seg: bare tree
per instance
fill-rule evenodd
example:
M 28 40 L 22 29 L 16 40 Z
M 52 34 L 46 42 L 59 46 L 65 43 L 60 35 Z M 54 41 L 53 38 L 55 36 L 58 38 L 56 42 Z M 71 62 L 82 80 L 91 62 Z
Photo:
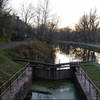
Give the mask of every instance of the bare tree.
M 20 15 L 23 21 L 27 24 L 31 24 L 35 21 L 32 19 L 34 19 L 35 15 L 35 9 L 30 3 L 26 8 L 25 4 L 23 4 L 21 10 L 20 11 Z
M 57 28 L 59 21 L 59 17 L 55 16 L 48 22 L 48 27 L 47 25 L 49 32 L 55 32 Z
M 98 30 L 99 26 L 99 17 L 97 16 L 96 9 L 93 13 L 91 10 L 89 18 L 89 32 L 91 36 L 91 41 L 95 40 L 93 41 L 96 42 L 96 31 Z
M 35 21 L 38 27 L 38 31 L 40 29 L 41 30 L 40 28 L 42 28 L 42 32 L 44 35 L 46 32 L 46 27 L 48 23 L 49 13 L 50 15 L 49 6 L 49 0 L 42 0 L 41 2 L 40 0 L 37 8 L 36 11 L 36 17 Z
M 99 17 L 97 15 L 96 10 L 92 11 L 92 9 L 89 14 L 88 16 L 88 14 L 84 14 L 77 25 L 75 26 L 76 30 L 76 31 L 80 32 L 79 31 L 84 33 L 85 37 L 85 38 L 87 41 L 88 42 L 96 42 L 95 36 L 96 37 L 95 35 L 97 30 L 98 30 L 99 24 Z
M 0 0 L 0 12 L 3 10 L 6 5 L 8 1 L 9 0 Z

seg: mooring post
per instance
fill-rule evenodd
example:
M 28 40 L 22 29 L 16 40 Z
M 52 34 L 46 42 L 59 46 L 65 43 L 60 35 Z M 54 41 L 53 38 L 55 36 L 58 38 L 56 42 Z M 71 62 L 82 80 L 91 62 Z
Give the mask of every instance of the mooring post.
M 55 77 L 56 68 L 52 68 L 50 69 L 51 75 L 50 74 L 51 78 L 52 79 L 53 79 L 54 81 Z

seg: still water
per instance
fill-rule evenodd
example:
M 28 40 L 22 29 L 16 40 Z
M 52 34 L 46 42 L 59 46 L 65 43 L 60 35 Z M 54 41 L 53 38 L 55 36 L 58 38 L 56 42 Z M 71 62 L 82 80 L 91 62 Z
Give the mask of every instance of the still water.
M 67 54 L 63 52 L 58 48 L 56 48 L 56 53 L 55 64 L 62 63 L 67 63 L 71 62 L 75 61 L 73 62 L 77 61 L 81 61 L 83 59 L 77 58 L 76 59 L 75 55 Z
M 44 84 L 41 85 L 41 84 L 36 83 L 35 85 L 35 82 L 32 88 L 34 91 L 40 91 L 38 92 L 42 91 L 42 93 L 32 92 L 32 99 L 30 100 L 37 100 L 37 99 L 41 100 L 42 98 L 42 100 L 46 99 L 50 99 L 51 100 L 56 99 L 56 100 L 60 99 L 63 100 L 61 99 L 72 100 L 79 100 L 78 97 L 76 89 L 72 81 L 67 81 L 69 80 L 66 81 L 62 80 L 64 81 L 59 81 L 55 83 L 55 81 L 43 82 Z M 42 83 L 41 80 L 40 82 Z M 48 87 L 47 85 L 48 83 Z M 49 94 L 46 94 L 47 93 Z
M 62 80 L 57 81 L 53 81 L 37 80 L 37 82 L 36 80 L 34 84 L 33 82 L 32 91 L 33 89 L 32 96 L 31 100 L 38 100 L 36 99 L 40 100 L 43 99 L 41 100 L 48 99 L 52 100 L 55 99 L 59 99 L 63 100 L 61 99 L 72 100 L 79 100 L 78 97 L 78 92 L 75 90 L 77 90 L 74 84 L 71 80 L 64 80 L 60 81 Z M 81 59 L 76 59 L 72 56 L 71 55 L 67 55 L 64 53 L 59 50 L 61 49 L 56 48 L 56 54 L 55 52 L 56 56 L 55 61 L 56 65 L 58 63 L 62 63 L 69 62 L 73 60 L 76 61 Z
M 32 87 L 33 93 L 32 91 L 32 96 L 31 100 L 36 100 L 36 99 L 40 100 L 43 99 L 41 100 L 48 99 L 59 99 L 74 100 L 79 100 L 78 96 L 78 92 L 75 90 L 77 90 L 73 82 L 69 80 L 65 80 L 61 81 L 61 80 L 54 82 L 56 81 L 48 81 L 42 80 L 39 80 L 35 81 L 35 82 Z M 100 64 L 100 53 L 98 53 L 94 51 L 86 49 L 78 48 L 79 47 L 75 48 L 77 47 L 67 46 L 69 47 L 60 47 L 56 48 L 56 52 L 55 53 L 56 57 L 55 60 L 55 64 L 61 63 L 76 62 L 74 61 L 90 60 L 95 59 L 97 62 L 98 63 Z
M 96 52 L 90 49 L 88 49 L 77 47 L 70 45 L 71 46 L 62 47 L 58 46 L 60 47 L 56 48 L 57 52 L 56 55 L 55 63 L 70 62 L 81 61 L 85 60 L 83 61 L 94 60 L 99 64 L 100 64 L 100 53 L 98 52 Z

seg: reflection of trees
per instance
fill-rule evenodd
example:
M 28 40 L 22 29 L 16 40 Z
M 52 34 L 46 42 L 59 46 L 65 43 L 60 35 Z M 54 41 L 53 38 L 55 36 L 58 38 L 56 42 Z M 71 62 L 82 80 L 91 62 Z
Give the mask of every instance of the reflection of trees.
M 96 59 L 95 52 L 95 51 L 90 50 L 77 47 L 70 45 L 65 46 L 63 45 L 59 45 L 60 50 L 66 54 L 69 55 L 67 54 L 74 55 L 76 59 L 77 58 L 84 60 L 92 60 Z

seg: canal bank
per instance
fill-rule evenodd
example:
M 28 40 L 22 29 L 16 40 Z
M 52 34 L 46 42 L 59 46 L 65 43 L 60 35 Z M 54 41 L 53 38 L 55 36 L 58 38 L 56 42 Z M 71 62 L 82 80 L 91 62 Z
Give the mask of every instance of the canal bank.
M 41 61 L 48 62 L 52 63 L 54 59 L 54 54 L 53 54 L 54 52 L 52 46 L 48 45 L 46 42 L 42 42 L 38 40 L 31 40 L 33 41 L 29 41 L 21 44 L 19 42 L 16 46 L 16 44 L 10 45 L 2 46 L 0 50 L 0 98 L 1 100 L 2 96 L 6 94 L 6 92 L 8 92 L 12 94 L 11 95 L 15 94 L 18 95 L 15 92 L 19 93 L 20 95 L 20 89 L 24 89 L 22 88 L 20 87 L 19 83 L 23 84 L 25 84 L 23 83 L 27 84 L 27 82 L 25 83 L 24 79 L 22 78 L 24 77 L 19 77 L 22 75 L 20 74 L 23 74 L 20 70 L 25 68 L 25 64 L 27 63 L 16 62 L 15 59 L 24 58 L 29 58 L 33 60 L 37 60 Z M 13 89 L 16 90 L 16 91 L 11 93 L 10 90 L 11 92 Z M 18 79 L 20 78 L 24 81 L 23 82 Z M 7 99 L 11 97 L 9 96 L 7 96 L 9 97 L 4 100 L 9 100 Z M 15 80 L 19 80 L 19 81 L 15 82 L 17 81 Z M 17 83 L 19 84 L 15 84 L 17 85 L 14 84 Z M 16 86 L 14 87 L 13 87 L 14 85 Z M 23 87 L 25 85 L 21 86 Z M 25 77 L 27 78 L 26 75 Z M 19 100 L 18 98 L 17 100 Z
M 100 71 L 99 65 L 100 61 L 100 56 L 99 58 L 100 53 L 92 51 L 85 49 L 81 49 L 83 48 L 77 47 L 77 48 L 72 46 L 68 47 L 70 46 L 64 46 L 60 47 L 61 52 L 60 55 L 63 54 L 64 57 L 62 57 L 66 59 L 67 56 L 68 61 L 70 60 L 71 62 L 75 61 L 73 62 L 77 61 L 81 61 L 85 59 L 89 60 L 96 59 L 97 62 L 93 63 L 95 62 L 83 63 L 81 64 L 81 68 L 77 70 L 77 73 L 75 73 L 76 79 L 75 77 L 75 81 L 78 83 L 75 85 L 79 84 L 78 88 L 79 87 L 81 87 L 81 89 L 83 92 L 85 96 L 82 97 L 86 97 L 87 100 L 99 100 L 100 98 L 100 89 L 99 91 L 100 85 L 100 80 L 99 82 L 100 78 L 99 79 Z M 97 67 L 95 64 L 95 63 L 98 65 Z M 60 56 L 57 58 L 60 59 Z
M 68 96 L 68 93 L 70 94 L 71 92 L 74 97 L 73 97 L 74 99 L 71 99 L 74 100 L 75 98 L 79 98 L 82 97 L 81 99 L 78 100 L 89 100 L 89 99 L 86 98 L 86 99 L 84 98 L 83 97 L 87 96 L 83 94 L 84 91 L 81 91 L 81 89 L 82 89 L 81 84 L 79 83 L 79 80 L 78 81 L 75 79 L 75 76 L 76 74 L 75 74 L 75 70 L 74 71 L 73 77 L 70 78 L 71 79 L 71 82 L 68 82 L 68 79 L 65 78 L 67 80 L 63 83 L 63 82 L 60 82 L 59 78 L 58 81 L 56 83 L 54 82 L 55 78 L 54 79 L 53 78 L 51 82 L 48 79 L 47 82 L 45 82 L 43 85 L 45 85 L 45 86 L 40 86 L 40 89 L 42 88 L 42 89 L 45 88 L 46 91 L 38 90 L 39 88 L 38 87 L 39 87 L 39 85 L 37 83 L 35 84 L 36 80 L 33 80 L 33 86 L 30 92 L 31 92 L 31 93 L 33 100 L 36 98 L 38 98 L 38 99 L 41 98 L 41 94 L 43 94 L 44 99 L 46 97 L 47 98 L 48 97 L 48 98 L 52 98 L 52 99 L 55 98 L 54 96 L 58 97 L 58 96 L 61 96 L 59 98 L 62 98 L 63 99 L 62 96 L 66 98 L 69 98 L 70 99 L 70 96 Z M 36 66 L 37 66 L 37 69 L 39 67 L 42 68 L 43 67 L 43 71 L 45 69 L 45 70 L 49 70 L 49 68 L 52 69 L 53 68 L 52 72 L 53 71 L 53 73 L 50 74 L 54 76 L 52 76 L 53 77 L 55 76 L 55 70 L 54 69 L 56 68 L 56 71 L 62 71 L 62 70 L 70 70 L 70 67 L 72 67 L 72 65 L 76 65 L 74 63 L 70 63 L 71 65 L 70 66 L 65 66 L 66 64 L 64 65 L 64 64 L 46 64 L 46 63 L 39 63 L 39 61 L 36 62 L 30 62 L 30 64 L 27 66 L 32 67 L 33 64 L 33 68 Z M 82 70 L 79 70 L 80 68 L 78 69 L 78 73 L 77 74 L 78 76 L 80 76 L 80 80 L 81 82 L 84 81 L 83 83 L 83 88 L 85 88 L 85 86 L 87 86 L 85 83 L 89 83 L 87 81 L 84 81 L 85 78 L 85 76 L 83 76 L 83 73 L 79 73 L 82 72 Z M 64 56 L 67 56 L 66 54 L 65 55 L 62 52 L 60 52 L 60 58 L 58 57 L 58 59 L 60 59 L 59 61 L 61 61 L 62 58 L 64 58 Z M 40 77 L 42 74 L 40 76 L 37 75 L 40 74 L 39 72 L 35 73 L 38 77 L 35 77 L 32 75 L 33 78 L 39 79 L 39 77 L 41 78 L 41 77 Z M 52 83 L 52 85 L 51 86 L 45 87 L 48 82 Z M 43 83 L 44 81 L 43 79 L 39 83 L 40 85 L 42 85 L 41 83 Z M 76 83 L 76 85 L 75 85 L 75 81 L 72 81 L 74 78 L 78 83 Z M 49 77 L 46 74 L 48 74 L 48 72 L 45 74 L 45 76 Z M 56 96 L 56 94 L 61 94 L 61 95 Z M 63 54 L 63 57 L 61 57 L 61 54 Z M 69 64 L 68 61 L 66 61 L 68 65 Z M 66 91 L 66 90 L 72 90 L 72 91 Z M 65 96 L 62 95 L 65 93 L 66 94 Z M 66 89 L 66 87 L 71 89 Z M 79 92 L 74 92 L 74 90 Z M 20 91 L 17 91 L 20 94 Z M 47 95 L 48 94 L 48 96 L 45 96 L 45 94 Z M 68 86 L 72 86 L 72 87 L 68 87 Z M 79 86 L 81 87 L 81 89 L 79 88 Z M 51 90 L 53 90 L 53 94 Z M 77 64 L 77 67 L 78 67 L 78 64 Z M 64 74 L 64 76 L 67 76 Z M 37 87 L 36 90 L 35 87 Z M 66 95 L 69 97 L 66 97 Z M 56 53 L 59 52 L 57 51 Z M 64 59 L 62 61 L 64 61 Z M 52 68 L 50 68 L 51 66 Z M 63 87 L 62 89 L 61 87 Z M 74 89 L 72 87 L 74 87 Z M 49 91 L 47 91 L 49 89 Z M 58 91 L 57 93 L 56 91 Z M 86 91 L 85 93 L 87 93 Z M 75 97 L 77 95 L 77 97 Z M 31 98 L 29 100 L 31 100 Z M 92 100 L 91 98 L 90 100 Z M 99 100 L 98 98 L 97 100 Z M 63 63 L 63 62 L 60 62 Z M 73 67 L 74 68 L 75 66 Z M 91 84 L 88 84 L 91 85 Z M 21 99 L 18 99 L 21 100 Z M 25 99 L 28 100 L 28 99 Z M 92 99 L 95 100 L 95 99 Z M 58 54 L 59 55 L 59 53 Z M 66 57 L 65 58 L 66 59 Z M 34 65 L 34 64 L 36 64 Z M 43 66 L 43 65 L 45 65 Z M 57 65 L 55 66 L 55 65 Z M 58 66 L 58 65 L 60 65 Z M 46 66 L 44 67 L 44 66 Z M 42 78 L 44 78 L 42 77 Z M 77 78 L 77 79 L 79 79 Z M 73 82 L 71 83 L 71 82 Z M 64 93 L 63 92 L 64 91 Z M 92 96 L 90 95 L 90 96 Z M 56 57 L 57 58 L 57 57 Z M 68 58 L 68 57 L 67 57 Z M 65 63 L 65 62 L 64 62 Z M 41 65 L 42 65 L 42 66 Z M 60 66 L 60 67 L 59 66 Z M 58 68 L 59 67 L 59 68 Z M 34 70 L 34 69 L 33 69 Z M 66 73 L 66 72 L 65 72 Z M 90 82 L 89 82 L 90 83 Z M 60 83 L 60 84 L 59 84 Z M 68 84 L 67 84 L 68 83 Z M 58 84 L 58 85 L 57 85 Z M 73 84 L 73 85 L 72 85 Z M 80 84 L 80 85 L 79 85 Z M 19 86 L 19 85 L 18 85 Z M 36 86 L 37 85 L 37 86 Z M 56 86 L 57 85 L 57 86 Z M 78 86 L 79 85 L 79 86 Z M 74 86 L 75 86 L 75 87 Z M 77 87 L 78 86 L 78 87 Z M 92 87 L 91 87 L 92 88 Z M 50 92 L 51 91 L 51 92 Z M 81 91 L 81 92 L 80 92 Z M 61 92 L 61 93 L 60 93 Z M 72 92 L 73 92 L 73 93 Z M 54 94 L 55 94 L 55 95 Z M 76 95 L 75 95 L 76 94 Z M 72 97 L 72 96 L 71 96 Z M 13 99 L 12 99 L 13 100 Z
M 81 87 L 79 82 L 78 81 L 76 75 L 75 77 L 75 73 L 74 72 L 74 76 L 69 78 L 70 79 L 66 78 L 69 76 L 67 75 L 63 75 L 65 76 L 63 77 L 68 76 L 65 78 L 64 78 L 65 80 L 58 80 L 60 79 L 53 81 L 55 80 L 47 80 L 45 81 L 42 76 L 42 80 L 33 80 L 32 89 L 31 88 L 31 93 L 29 93 L 33 96 L 28 100 L 43 99 L 55 99 L 53 98 L 58 99 L 58 98 L 62 99 L 65 99 L 70 100 L 68 99 L 75 100 L 87 100 L 83 90 L 82 91 L 82 87 Z M 56 49 L 56 57 L 55 62 L 56 64 L 61 63 L 65 63 L 65 62 L 69 63 L 70 61 L 71 57 L 66 55 L 67 54 L 62 53 L 64 52 L 59 51 L 59 49 Z M 71 68 L 67 66 L 67 67 L 62 68 L 58 68 L 57 71 L 58 73 L 58 71 L 62 71 L 67 70 L 67 72 L 64 73 L 68 73 L 68 69 L 69 71 L 70 69 Z M 42 75 L 44 74 L 42 72 L 42 74 L 37 77 L 38 78 Z M 47 76 L 48 79 L 50 78 L 46 75 L 44 76 Z M 40 72 L 37 72 L 37 74 L 39 73 L 40 75 Z M 46 93 L 50 93 L 51 94 L 46 94 Z M 49 86 L 50 84 L 51 82 L 51 86 Z M 61 87 L 65 87 L 63 88 L 59 88 Z M 66 82 L 64 83 L 63 82 L 63 81 Z M 66 85 L 64 86 L 63 85 L 63 84 Z M 70 57 L 70 59 L 68 58 L 69 57 Z M 49 84 L 48 86 L 46 85 Z M 67 86 L 67 90 L 66 88 Z M 69 95 L 70 93 L 70 97 Z M 26 98 L 25 100 L 27 100 Z M 62 81 L 62 84 L 61 82 Z M 42 84 L 43 83 L 45 84 Z M 59 84 L 60 83 L 60 86 Z
M 81 69 L 81 73 L 80 74 L 80 69 L 78 69 L 77 73 L 73 74 L 75 75 L 73 79 L 74 79 L 73 85 L 74 83 L 75 85 L 77 88 L 76 88 L 78 91 L 78 97 L 80 97 L 80 100 L 99 100 L 99 96 L 97 95 L 99 95 L 98 91 L 92 82 L 90 78 L 88 78 L 88 76 L 85 72 L 84 74 L 84 69 Z M 60 52 L 58 48 L 57 50 L 59 51 L 56 52 L 56 56 L 55 63 L 61 63 L 70 62 L 71 60 L 74 61 L 72 60 L 77 61 L 81 61 L 81 59 L 77 59 L 73 58 L 75 59 L 71 58 L 74 56 L 70 55 L 68 55 L 64 54 L 61 50 Z M 62 70 L 68 68 L 68 67 L 64 68 L 60 68 L 59 70 Z

